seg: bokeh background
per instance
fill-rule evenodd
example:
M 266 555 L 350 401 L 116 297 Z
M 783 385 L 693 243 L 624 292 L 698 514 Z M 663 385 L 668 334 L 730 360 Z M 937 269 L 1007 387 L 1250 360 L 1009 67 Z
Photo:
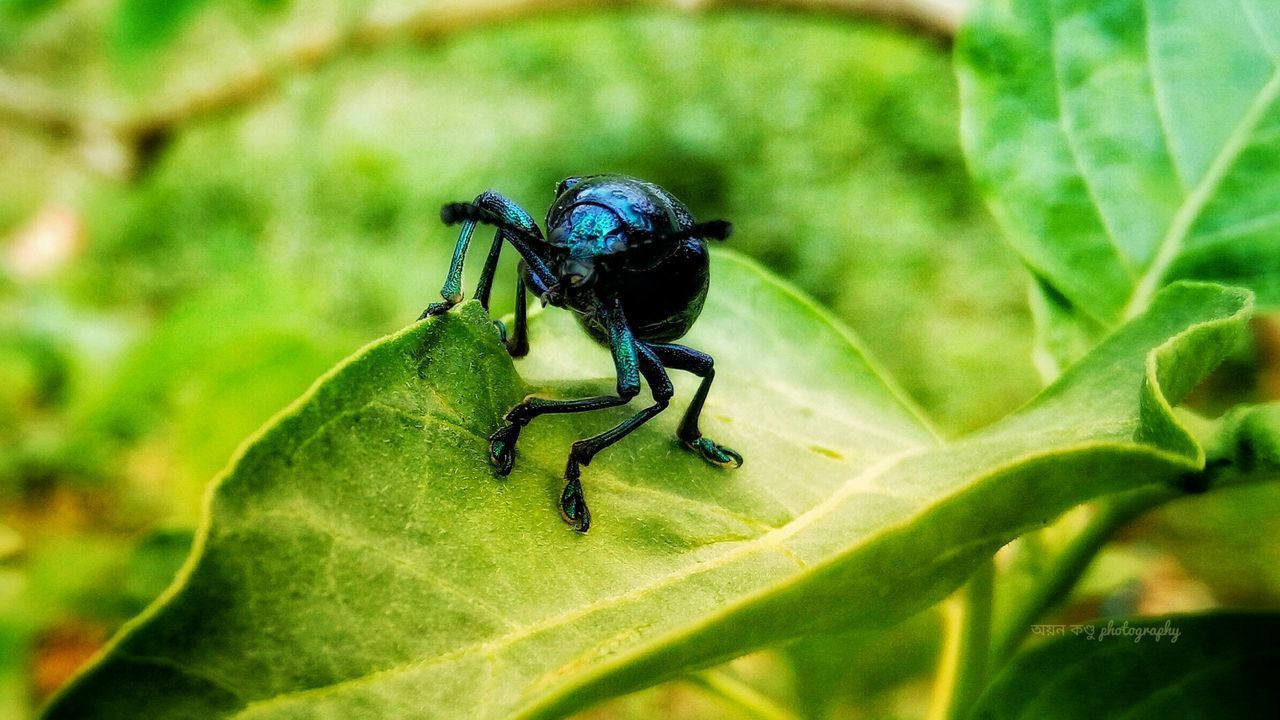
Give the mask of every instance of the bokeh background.
M 411 321 L 436 296 L 456 235 L 438 222 L 439 206 L 496 187 L 541 218 L 558 179 L 573 174 L 620 171 L 666 186 L 703 218 L 731 218 L 737 231 L 729 243 L 804 289 L 846 321 L 947 433 L 956 434 L 988 424 L 1030 397 L 1041 385 L 1033 367 L 1025 275 L 968 180 L 957 138 L 957 102 L 946 24 L 865 15 L 861 3 L 734 4 L 694 11 L 678 5 L 557 9 L 566 3 L 291 0 L 5 0 L 0 3 L 0 626 L 0 718 L 23 718 L 166 585 L 188 549 L 204 488 L 243 439 L 341 357 Z M 1104 559 L 1084 602 L 1140 605 L 1172 592 L 1172 609 L 1277 602 L 1280 569 L 1251 560 L 1254 537 L 1211 529 L 1239 523 L 1280 537 L 1275 493 L 1171 507 Z M 730 671 L 803 717 L 921 717 L 938 643 L 938 619 L 930 612 L 892 631 L 817 639 L 736 662 Z M 593 710 L 590 717 L 735 717 L 735 711 L 698 683 L 673 683 Z M 508 252 L 494 294 L 497 313 L 511 309 L 513 261 Z M 1239 362 L 1252 367 L 1260 350 L 1250 346 Z M 1239 564 L 1222 568 L 1221 557 L 1234 549 Z

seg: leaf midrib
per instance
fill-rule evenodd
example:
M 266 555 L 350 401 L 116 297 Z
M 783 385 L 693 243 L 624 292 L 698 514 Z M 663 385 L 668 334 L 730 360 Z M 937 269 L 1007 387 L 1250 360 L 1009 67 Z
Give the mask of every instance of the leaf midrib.
M 600 610 L 620 605 L 680 580 L 723 567 L 733 561 L 756 553 L 779 549 L 780 543 L 829 515 L 844 502 L 854 496 L 866 480 L 883 475 L 909 458 L 937 449 L 937 446 L 923 446 L 886 456 L 843 483 L 839 489 L 823 502 L 777 529 L 741 544 L 709 560 L 691 564 L 678 573 L 663 576 L 659 581 L 547 619 L 500 637 L 475 643 L 429 658 L 396 665 L 327 685 L 299 690 L 248 703 L 232 717 L 241 717 L 244 713 L 310 696 L 324 695 L 371 683 L 398 673 L 435 667 L 470 656 L 493 660 L 495 654 L 519 641 L 590 615 Z M 938 507 L 971 490 L 983 481 L 1044 457 L 1100 450 L 1126 452 L 1137 450 L 1175 464 L 1185 464 L 1185 459 L 1152 447 L 1129 441 L 1088 441 L 1055 448 L 1018 454 L 955 486 L 935 498 L 915 498 L 923 502 L 901 521 L 878 528 L 843 550 L 824 556 L 820 562 L 803 566 L 808 572 L 828 563 L 847 550 L 863 546 L 886 533 L 908 526 L 924 511 Z M 749 595 L 776 588 L 776 584 L 762 586 Z M 984 535 L 972 542 L 982 544 L 994 537 Z M 791 582 L 796 578 L 792 574 L 784 582 Z
M 1155 294 L 1160 288 L 1164 275 L 1181 251 L 1192 226 L 1229 172 L 1232 165 L 1246 146 L 1249 138 L 1266 112 L 1280 95 L 1280 66 L 1276 66 L 1272 74 L 1234 128 L 1201 179 L 1180 205 L 1159 245 L 1156 256 L 1151 264 L 1138 280 L 1123 312 L 1122 320 L 1130 320 L 1145 311 Z
M 677 572 L 665 575 L 654 582 L 528 625 L 496 638 L 476 643 L 427 659 L 391 666 L 366 675 L 322 686 L 300 690 L 248 703 L 238 714 L 312 693 L 324 692 L 372 681 L 376 678 L 410 670 L 422 669 L 442 664 L 471 655 L 489 656 L 520 641 L 606 609 L 618 606 L 690 577 L 724 567 L 737 560 L 754 554 L 774 551 L 793 560 L 802 569 L 809 566 L 781 546 L 783 542 L 830 514 L 861 489 L 865 482 L 885 474 L 903 460 L 936 447 L 927 444 L 885 456 L 844 482 L 832 495 L 784 525 L 751 539 L 747 540 L 713 558 L 689 564 Z
M 1162 143 L 1168 155 L 1180 192 L 1185 196 L 1188 192 L 1187 173 L 1173 149 L 1169 118 L 1169 104 L 1162 85 L 1156 81 L 1155 67 L 1159 57 L 1155 51 L 1152 28 L 1153 24 L 1152 0 L 1142 0 L 1144 19 L 1144 49 L 1150 70 L 1147 74 L 1152 93 L 1156 118 L 1161 134 Z

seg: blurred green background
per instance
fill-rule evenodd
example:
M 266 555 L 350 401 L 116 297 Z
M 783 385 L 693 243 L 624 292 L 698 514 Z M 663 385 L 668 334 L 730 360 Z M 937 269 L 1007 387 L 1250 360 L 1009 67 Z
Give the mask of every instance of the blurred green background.
M 843 318 L 948 434 L 983 426 L 1029 398 L 1041 385 L 1032 367 L 1026 279 L 968 182 L 957 139 L 957 100 L 946 38 L 834 12 L 630 9 L 540 13 L 468 23 L 466 4 L 452 4 L 448 22 L 431 22 L 433 3 L 260 0 L 6 0 L 0 4 L 0 606 L 0 718 L 24 718 L 120 625 L 164 588 L 186 553 L 204 487 L 243 439 L 335 362 L 363 344 L 410 323 L 437 292 L 456 235 L 438 221 L 439 205 L 497 187 L 541 219 L 556 181 L 571 174 L 620 171 L 666 186 L 703 218 L 726 217 L 736 224 L 731 244 L 803 288 Z M 932 612 L 890 633 L 820 639 L 736 662 L 730 671 L 808 717 L 922 717 L 937 640 L 937 620 Z M 1155 556 L 1187 575 L 1176 555 L 1203 571 L 1222 567 L 1204 557 L 1202 513 L 1182 513 L 1116 560 L 1112 578 L 1142 578 Z M 591 711 L 590 717 L 734 717 L 706 688 L 676 683 Z M 1218 514 L 1250 512 L 1273 528 L 1280 502 L 1257 493 L 1247 501 L 1207 501 Z M 1224 580 L 1247 602 L 1277 597 L 1280 578 L 1271 575 L 1243 589 L 1230 571 Z M 495 289 L 495 312 L 511 309 L 512 252 Z M 1214 578 L 1193 581 L 1213 600 Z

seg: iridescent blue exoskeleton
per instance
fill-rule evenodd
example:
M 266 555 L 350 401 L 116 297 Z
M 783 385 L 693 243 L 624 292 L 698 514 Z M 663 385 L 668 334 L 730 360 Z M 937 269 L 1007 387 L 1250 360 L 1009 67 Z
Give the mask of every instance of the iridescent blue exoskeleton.
M 617 395 L 568 400 L 528 397 L 505 415 L 505 424 L 490 436 L 490 459 L 502 476 L 512 471 L 519 431 L 535 417 L 547 413 L 573 413 L 623 405 L 639 394 L 642 376 L 649 385 L 655 403 L 601 434 L 574 442 L 569 454 L 560 504 L 563 518 L 580 532 L 589 529 L 590 518 L 580 479 L 580 466 L 666 408 L 674 392 L 666 369 L 685 370 L 703 378 L 676 434 L 683 445 L 709 462 L 726 468 L 742 465 L 740 454 L 701 435 L 697 422 L 714 375 L 711 356 L 673 342 L 689 330 L 701 312 L 709 284 L 709 262 L 706 239 L 726 239 L 732 227 L 725 220 L 697 223 L 684 205 L 657 185 L 625 176 L 597 175 L 561 180 L 546 218 L 546 238 L 528 213 L 495 191 L 482 192 L 473 202 L 447 204 L 440 213 L 445 224 L 463 224 L 441 295 L 445 302 L 430 304 L 421 317 L 443 313 L 462 300 L 461 279 L 464 256 L 477 222 L 498 228 L 476 289 L 476 297 L 487 310 L 493 276 L 504 240 L 523 257 L 518 269 L 514 329 L 509 338 L 501 321 L 495 323 L 511 356 L 527 354 L 526 292 L 532 292 L 546 305 L 568 308 L 591 337 L 611 350 L 617 373 Z

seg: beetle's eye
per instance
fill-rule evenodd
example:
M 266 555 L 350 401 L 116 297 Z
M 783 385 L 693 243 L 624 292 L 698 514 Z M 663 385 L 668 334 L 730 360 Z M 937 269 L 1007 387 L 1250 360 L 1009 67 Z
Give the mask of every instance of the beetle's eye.
M 568 222 L 563 222 L 549 229 L 547 240 L 551 245 L 558 247 L 565 247 L 568 242 L 568 237 L 571 232 L 571 226 Z
M 627 240 L 624 234 L 620 232 L 613 232 L 606 236 L 603 242 L 603 248 L 607 254 L 621 253 L 628 248 Z

